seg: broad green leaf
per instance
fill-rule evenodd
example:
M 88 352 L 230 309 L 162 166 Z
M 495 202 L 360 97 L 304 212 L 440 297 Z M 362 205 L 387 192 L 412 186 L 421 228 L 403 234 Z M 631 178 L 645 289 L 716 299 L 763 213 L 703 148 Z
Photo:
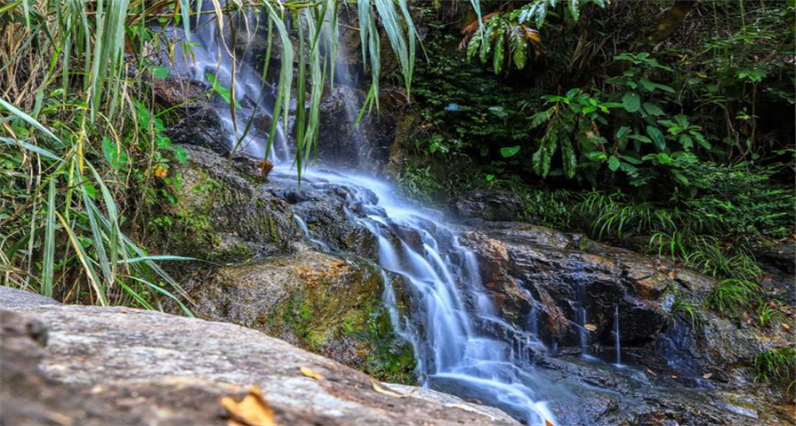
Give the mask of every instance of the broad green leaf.
M 636 112 L 640 110 L 641 106 L 641 99 L 639 95 L 635 92 L 626 92 L 622 98 L 622 102 L 625 109 L 629 112 Z
M 156 78 L 162 80 L 167 78 L 170 76 L 170 72 L 168 68 L 161 66 L 156 66 L 151 69 L 151 71 L 152 75 Z
M 619 159 L 615 156 L 611 156 L 608 161 L 609 170 L 614 171 L 618 170 L 621 164 Z
M 663 110 L 656 104 L 648 102 L 645 102 L 643 105 L 644 111 L 648 114 L 655 116 L 661 116 L 665 114 Z
M 616 135 L 616 139 L 620 140 L 626 137 L 631 130 L 631 128 L 626 126 L 622 126 L 617 130 Z
M 659 150 L 664 150 L 666 147 L 666 142 L 665 137 L 661 131 L 657 127 L 651 126 L 646 126 L 647 133 L 650 137 L 652 141 Z
M 514 146 L 512 147 L 505 147 L 500 149 L 500 152 L 503 158 L 506 158 L 511 157 L 515 155 L 520 151 L 521 147 L 519 146 Z

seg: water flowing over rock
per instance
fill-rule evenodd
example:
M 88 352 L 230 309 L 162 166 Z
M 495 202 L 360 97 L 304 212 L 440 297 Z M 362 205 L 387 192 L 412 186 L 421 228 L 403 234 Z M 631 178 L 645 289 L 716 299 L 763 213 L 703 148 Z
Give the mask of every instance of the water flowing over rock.
M 731 391 L 734 385 L 746 392 L 751 356 L 763 346 L 752 332 L 708 314 L 704 328 L 689 327 L 683 314 L 675 310 L 677 296 L 698 304 L 716 285 L 713 280 L 666 263 L 591 242 L 583 236 L 565 234 L 524 224 L 488 222 L 512 220 L 524 204 L 515 193 L 482 190 L 471 192 L 452 204 L 462 218 L 477 218 L 478 228 L 447 225 L 442 215 L 397 198 L 393 186 L 371 177 L 383 170 L 393 174 L 407 164 L 394 155 L 401 127 L 414 121 L 379 116 L 351 131 L 363 95 L 353 80 L 324 99 L 325 116 L 347 117 L 321 124 L 324 140 L 321 160 L 345 170 L 304 169 L 299 186 L 285 146 L 273 153 L 276 166 L 267 179 L 256 176 L 257 162 L 237 160 L 236 166 L 225 165 L 212 181 L 235 182 L 231 198 L 214 189 L 226 202 L 199 209 L 218 221 L 223 234 L 244 245 L 246 254 L 231 253 L 236 265 L 197 271 L 190 280 L 190 292 L 202 302 L 196 311 L 204 317 L 236 322 L 263 330 L 372 373 L 381 374 L 360 351 L 380 348 L 379 335 L 388 317 L 393 328 L 388 347 L 412 348 L 417 380 L 427 387 L 498 407 L 528 425 L 750 425 L 765 421 L 779 426 L 783 421 L 760 406 L 766 395 L 744 395 Z M 206 50 L 196 65 L 187 63 L 181 74 L 202 80 L 210 64 L 217 68 L 219 80 L 239 75 L 242 118 L 267 117 L 268 95 L 245 60 L 235 64 L 206 54 L 217 49 L 218 35 L 198 33 Z M 230 105 L 214 102 L 230 148 L 242 141 L 246 154 L 260 157 L 267 151 L 264 139 L 256 131 L 245 138 L 225 114 Z M 265 229 L 257 226 L 266 216 L 271 238 L 260 246 Z M 237 205 L 243 206 L 242 225 L 236 233 L 234 215 L 242 214 Z M 281 398 L 297 396 L 286 388 Z M 208 154 L 198 150 L 195 159 Z

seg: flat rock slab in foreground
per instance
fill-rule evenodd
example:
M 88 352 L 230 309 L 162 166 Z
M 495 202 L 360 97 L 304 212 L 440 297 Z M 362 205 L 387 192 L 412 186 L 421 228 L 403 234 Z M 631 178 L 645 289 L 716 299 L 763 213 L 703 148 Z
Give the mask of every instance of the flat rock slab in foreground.
M 106 425 L 226 425 L 229 413 L 218 401 L 227 395 L 240 402 L 250 385 L 259 387 L 266 402 L 274 409 L 276 425 L 312 425 L 518 425 L 497 409 L 467 403 L 454 397 L 427 390 L 420 390 L 409 395 L 388 391 L 377 392 L 368 376 L 330 360 L 304 351 L 256 331 L 230 324 L 211 322 L 134 309 L 60 305 L 47 298 L 35 297 L 21 291 L 0 287 L 0 400 L 0 424 L 17 426 L 38 425 L 66 425 L 83 426 Z M 320 381 L 299 372 L 303 366 L 323 376 Z

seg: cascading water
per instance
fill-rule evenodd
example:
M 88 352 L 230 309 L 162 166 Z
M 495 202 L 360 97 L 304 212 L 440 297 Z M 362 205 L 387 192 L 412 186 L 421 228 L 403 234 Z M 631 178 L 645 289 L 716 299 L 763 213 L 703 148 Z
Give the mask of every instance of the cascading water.
M 214 106 L 228 133 L 227 147 L 260 159 L 266 155 L 265 134 L 268 130 L 261 122 L 266 121 L 269 125 L 272 118 L 272 106 L 275 96 L 273 86 L 262 80 L 262 76 L 252 64 L 252 54 L 247 44 L 257 36 L 258 29 L 265 20 L 254 8 L 245 13 L 239 12 L 235 19 L 238 30 L 233 34 L 228 23 L 221 32 L 216 24 L 212 1 L 202 3 L 205 14 L 199 16 L 193 26 L 195 30 L 191 34 L 190 55 L 177 44 L 173 57 L 177 58 L 172 67 L 172 74 L 210 84 L 213 78 L 224 88 L 232 88 L 236 105 L 234 118 L 229 103 L 220 96 L 215 97 Z M 269 157 L 275 163 L 286 161 L 291 157 L 282 125 L 277 125 L 274 141 Z M 165 29 L 172 38 L 185 41 L 185 34 L 182 26 L 171 26 Z M 242 44 L 233 53 L 233 37 Z
M 349 204 L 362 206 L 366 216 L 360 217 L 349 211 L 348 218 L 371 231 L 378 239 L 380 265 L 385 269 L 399 274 L 410 283 L 417 302 L 417 309 L 411 322 L 403 322 L 397 313 L 391 284 L 388 279 L 384 300 L 391 310 L 398 333 L 413 344 L 418 358 L 418 373 L 425 385 L 498 406 L 533 425 L 545 426 L 545 420 L 553 422 L 553 416 L 539 400 L 541 394 L 556 393 L 548 384 L 534 374 L 526 349 L 529 343 L 541 346 L 531 333 L 518 331 L 500 318 L 496 308 L 484 290 L 474 254 L 459 244 L 456 234 L 433 218 L 404 204 L 393 196 L 393 188 L 381 181 L 361 176 L 313 170 L 308 170 L 304 175 L 303 186 L 323 187 L 327 184 L 349 188 Z M 400 238 L 397 242 L 390 239 L 390 229 L 406 229 L 420 239 Z M 486 329 L 496 325 L 512 335 L 508 343 L 492 336 Z M 274 179 L 296 179 L 293 175 L 285 174 Z
M 588 320 L 588 312 L 585 303 L 585 290 L 583 282 L 578 282 L 577 286 L 578 292 L 577 299 L 576 314 L 581 352 L 581 355 L 586 358 L 591 358 L 589 354 L 589 339 L 587 326 Z
M 361 176 L 310 169 L 303 173 L 303 185 L 320 187 L 331 185 L 349 188 L 350 205 L 362 205 L 365 215 L 361 217 L 348 210 L 348 218 L 369 230 L 378 240 L 378 256 L 380 267 L 404 277 L 414 295 L 416 310 L 410 319 L 401 318 L 396 308 L 393 284 L 385 273 L 385 291 L 383 299 L 389 310 L 397 333 L 413 345 L 418 363 L 418 377 L 425 386 L 446 391 L 499 407 L 534 426 L 544 426 L 555 419 L 541 399 L 563 392 L 557 385 L 552 385 L 538 375 L 530 361 L 531 347 L 543 348 L 536 333 L 518 330 L 503 320 L 483 287 L 475 255 L 460 244 L 455 232 L 439 224 L 439 220 L 394 198 L 394 189 L 385 182 Z M 195 62 L 176 66 L 178 74 L 204 81 L 208 72 L 213 73 L 228 88 L 234 75 L 237 99 L 241 106 L 236 114 L 240 123 L 260 112 L 268 112 L 264 107 L 268 86 L 261 82 L 259 74 L 244 60 L 233 60 L 221 43 L 221 34 L 216 34 L 216 25 L 199 25 L 193 34 Z M 296 180 L 296 175 L 284 166 L 288 151 L 283 136 L 273 158 L 278 167 L 271 174 L 272 179 Z M 230 135 L 229 145 L 234 146 L 241 137 L 241 125 L 235 126 L 229 113 L 229 105 L 220 101 L 216 107 Z M 244 140 L 246 153 L 262 157 L 265 141 L 251 133 Z M 303 219 L 296 217 L 297 224 L 320 249 L 329 249 L 327 244 L 314 238 Z M 406 229 L 416 237 L 409 240 L 390 230 Z M 181 30 L 173 28 L 176 37 L 180 37 Z M 359 110 L 357 106 L 350 105 L 351 111 Z

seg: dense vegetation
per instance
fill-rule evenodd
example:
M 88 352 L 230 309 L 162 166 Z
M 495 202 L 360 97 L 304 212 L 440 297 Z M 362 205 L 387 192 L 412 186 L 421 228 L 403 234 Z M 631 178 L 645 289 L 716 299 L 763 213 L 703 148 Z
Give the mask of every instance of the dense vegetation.
M 417 140 L 413 160 L 397 179 L 408 194 L 424 200 L 446 199 L 480 187 L 509 190 L 522 195 L 526 206 L 518 220 L 589 234 L 592 238 L 667 257 L 721 280 L 705 306 L 732 319 L 751 312 L 758 328 L 772 327 L 783 321 L 782 301 L 768 299 L 758 284 L 764 276 L 754 254 L 794 239 L 794 38 L 794 2 L 734 1 L 687 1 L 609 2 L 600 0 L 489 2 L 436 2 L 376 1 L 351 2 L 359 19 L 360 42 L 371 84 L 363 111 L 375 113 L 379 97 L 380 55 L 394 51 L 401 72 L 391 76 L 422 116 L 424 136 Z M 113 1 L 0 0 L 0 284 L 28 288 L 64 301 L 158 308 L 165 297 L 186 300 L 181 288 L 157 262 L 179 258 L 150 255 L 142 245 L 151 221 L 185 220 L 162 215 L 161 203 L 176 203 L 173 194 L 181 178 L 170 169 L 186 155 L 162 133 L 173 112 L 154 103 L 153 85 L 169 73 L 165 54 L 191 41 L 167 39 L 153 24 L 183 26 L 200 12 L 187 0 Z M 317 139 L 320 99 L 333 77 L 335 41 L 321 49 L 320 31 L 337 32 L 337 1 L 235 2 L 227 6 L 212 0 L 217 17 L 253 6 L 266 8 L 269 46 L 279 50 L 278 98 L 269 138 L 273 139 L 277 121 L 289 119 L 287 109 L 294 85 L 298 103 L 309 106 L 297 112 L 296 163 L 305 165 Z M 756 363 L 759 378 L 792 382 L 796 360 L 793 349 L 785 348 L 762 353 Z M 428 27 L 421 56 L 413 21 Z M 235 90 L 214 84 L 213 92 L 229 101 Z M 683 307 L 695 319 L 694 307 Z
M 785 320 L 781 300 L 770 300 L 758 283 L 765 276 L 754 255 L 794 240 L 794 153 L 794 4 L 783 2 L 620 2 L 610 6 L 600 1 L 561 2 L 540 0 L 527 2 L 494 2 L 484 7 L 483 32 L 475 24 L 452 26 L 447 11 L 425 10 L 432 29 L 425 43 L 429 60 L 418 64 L 415 95 L 427 132 L 415 147 L 416 156 L 399 178 L 407 194 L 427 200 L 452 198 L 475 188 L 505 189 L 522 195 L 526 208 L 520 219 L 555 228 L 584 232 L 594 238 L 653 254 L 659 254 L 720 279 L 720 284 L 704 306 L 730 318 L 754 317 L 757 327 L 776 327 Z M 786 348 L 761 355 L 756 364 L 760 378 L 789 377 L 787 385 L 793 384 L 793 351 Z M 680 307 L 695 321 L 699 310 L 688 305 Z

